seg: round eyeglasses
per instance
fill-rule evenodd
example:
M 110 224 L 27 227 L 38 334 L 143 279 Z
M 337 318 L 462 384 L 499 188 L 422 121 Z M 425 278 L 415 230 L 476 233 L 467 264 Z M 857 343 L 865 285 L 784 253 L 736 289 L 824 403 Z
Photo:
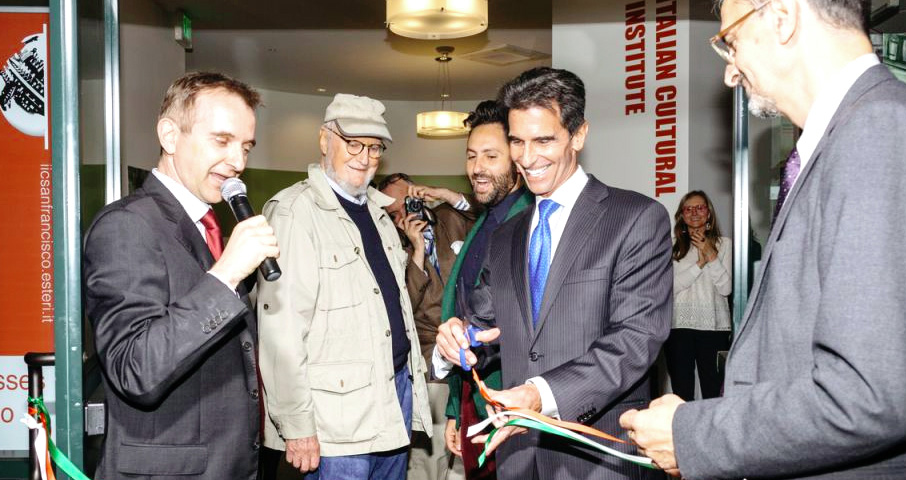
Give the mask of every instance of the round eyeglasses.
M 359 154 L 367 147 L 368 151 L 368 156 L 375 159 L 380 158 L 386 149 L 386 147 L 383 143 L 365 144 L 355 139 L 351 139 L 328 127 L 326 128 L 343 140 L 346 144 L 346 150 L 350 155 L 355 156 Z

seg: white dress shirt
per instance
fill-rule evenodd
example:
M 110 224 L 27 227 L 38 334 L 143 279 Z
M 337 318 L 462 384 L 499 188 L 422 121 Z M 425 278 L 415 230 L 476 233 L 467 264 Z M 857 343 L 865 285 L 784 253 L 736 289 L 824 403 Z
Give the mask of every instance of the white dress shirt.
M 332 179 L 325 173 L 325 178 L 328 184 L 334 192 L 342 197 L 347 200 L 358 205 L 364 205 L 367 200 L 367 193 L 361 195 L 356 197 L 351 195 L 347 192 L 336 182 Z
M 578 166 L 576 171 L 559 187 L 548 197 L 535 196 L 536 207 L 532 217 L 529 232 L 529 238 L 539 222 L 539 211 L 538 204 L 545 199 L 550 199 L 561 206 L 549 215 L 548 219 L 551 235 L 551 245 L 550 262 L 554 257 L 560 240 L 571 212 L 582 191 L 588 182 L 588 176 L 582 167 Z
M 199 199 L 184 186 L 165 174 L 154 168 L 151 173 L 171 192 L 186 212 L 189 217 L 195 224 L 202 238 L 206 240 L 205 226 L 200 222 L 203 216 L 211 209 L 210 205 Z
M 553 260 L 559 243 L 572 210 L 588 181 L 588 176 L 580 165 L 570 177 L 548 197 L 561 206 L 551 214 L 548 219 L 551 232 L 551 252 L 550 259 Z M 534 384 L 538 390 L 542 402 L 541 413 L 552 417 L 559 418 L 559 414 L 555 399 L 548 383 L 541 376 L 529 378 L 526 382 Z M 435 345 L 432 357 L 433 370 L 436 378 L 445 378 L 449 373 L 454 365 L 443 357 Z M 536 197 L 536 207 L 533 214 L 528 235 L 529 239 L 537 224 L 539 211 L 537 204 L 545 197 Z
M 184 186 L 165 174 L 154 168 L 151 173 L 171 192 L 186 212 L 189 217 L 194 223 L 200 234 L 203 240 L 207 244 L 205 227 L 201 222 L 202 217 L 211 209 L 211 206 L 198 198 Z M 235 289 L 224 279 L 214 273 L 209 271 L 209 273 L 222 283 L 235 292 Z
M 551 236 L 551 248 L 550 261 L 552 262 L 555 257 L 559 243 L 572 210 L 588 181 L 588 176 L 580 164 L 574 173 L 559 187 L 547 197 L 536 196 L 536 206 L 532 218 L 529 231 L 529 238 L 539 222 L 539 211 L 538 204 L 545 199 L 550 199 L 561 206 L 550 214 L 548 218 Z M 534 384 L 539 392 L 542 404 L 541 413 L 559 419 L 559 411 L 553 394 L 549 385 L 543 377 L 538 376 L 530 378 L 525 382 Z
M 811 158 L 818 144 L 825 133 L 830 121 L 835 114 L 844 97 L 862 74 L 870 68 L 880 63 L 878 58 L 873 52 L 861 56 L 852 61 L 831 77 L 825 85 L 818 93 L 810 109 L 805 122 L 802 134 L 798 140 L 796 147 L 800 157 L 800 173 Z

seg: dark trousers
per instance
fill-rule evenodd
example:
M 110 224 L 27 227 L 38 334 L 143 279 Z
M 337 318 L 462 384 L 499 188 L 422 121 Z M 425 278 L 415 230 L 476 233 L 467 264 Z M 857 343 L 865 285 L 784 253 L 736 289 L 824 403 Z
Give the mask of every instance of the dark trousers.
M 259 461 L 258 480 L 277 480 L 277 471 L 282 459 L 285 459 L 285 452 L 281 450 L 276 450 L 265 447 L 262 446 L 259 451 Z
M 712 331 L 677 328 L 672 330 L 665 344 L 665 358 L 673 392 L 688 402 L 694 399 L 695 371 L 697 366 L 700 385 L 703 398 L 713 398 L 719 396 L 724 374 L 717 369 L 717 352 L 729 349 L 730 339 L 730 331 Z
M 482 467 L 478 467 L 478 459 L 484 448 L 484 444 L 473 444 L 472 439 L 466 435 L 468 426 L 478 423 L 484 419 L 478 414 L 476 405 L 472 397 L 474 387 L 469 380 L 463 380 L 463 387 L 461 396 L 460 419 L 460 430 L 462 458 L 466 480 L 496 480 L 495 455 L 488 458 Z

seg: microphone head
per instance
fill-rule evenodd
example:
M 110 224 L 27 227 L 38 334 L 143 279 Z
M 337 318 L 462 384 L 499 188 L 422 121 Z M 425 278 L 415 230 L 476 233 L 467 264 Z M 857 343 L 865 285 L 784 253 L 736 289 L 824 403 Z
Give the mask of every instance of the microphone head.
M 232 177 L 227 179 L 222 183 L 221 190 L 221 194 L 223 199 L 228 202 L 234 197 L 238 195 L 246 196 L 247 192 L 246 185 L 238 178 Z

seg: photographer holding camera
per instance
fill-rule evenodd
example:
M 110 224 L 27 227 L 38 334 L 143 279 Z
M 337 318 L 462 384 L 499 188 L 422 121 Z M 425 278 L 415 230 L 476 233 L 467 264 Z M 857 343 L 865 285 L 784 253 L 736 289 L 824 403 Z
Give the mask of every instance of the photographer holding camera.
M 440 315 L 440 306 L 444 285 L 455 261 L 458 249 L 474 222 L 475 216 L 465 195 L 445 188 L 416 185 L 406 173 L 394 173 L 385 177 L 378 185 L 378 190 L 396 200 L 385 208 L 397 226 L 410 259 L 406 276 L 407 285 L 412 303 L 420 339 L 429 343 L 421 345 L 426 362 L 430 361 Z M 427 204 L 436 201 L 443 202 L 431 209 Z
M 474 222 L 475 213 L 465 195 L 445 188 L 415 185 L 407 174 L 395 173 L 384 178 L 377 187 L 381 192 L 396 199 L 391 205 L 385 207 L 397 226 L 410 259 L 406 271 L 406 283 L 413 310 L 417 333 L 426 362 L 430 362 L 440 321 L 444 287 L 449 278 L 459 250 Z M 437 478 L 435 472 L 446 467 L 445 451 L 443 445 L 444 412 L 448 391 L 446 382 L 428 384 L 429 402 L 436 417 L 435 446 L 431 446 L 430 440 L 421 435 L 414 435 L 409 475 L 409 479 Z M 431 209 L 427 203 L 443 202 Z

